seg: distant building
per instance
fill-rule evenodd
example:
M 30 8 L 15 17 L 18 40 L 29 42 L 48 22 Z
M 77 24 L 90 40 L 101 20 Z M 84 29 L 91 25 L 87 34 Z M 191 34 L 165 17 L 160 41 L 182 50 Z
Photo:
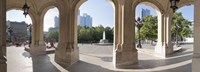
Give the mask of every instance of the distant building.
M 59 28 L 59 17 L 55 16 L 54 18 L 55 26 L 54 24 L 55 28 Z
M 141 15 L 140 19 L 141 17 L 142 19 L 148 15 L 150 15 L 150 10 L 148 9 L 143 9 L 142 7 L 141 13 L 140 17 Z
M 89 15 L 85 13 L 84 12 L 83 16 L 80 17 L 80 26 L 83 26 L 92 27 L 92 17 Z
M 27 28 L 28 24 L 27 24 L 24 22 L 17 22 L 7 21 L 6 24 L 7 28 L 6 31 L 9 37 L 10 35 L 9 29 L 10 27 L 12 31 L 11 36 L 12 40 L 14 39 L 17 40 L 15 39 L 20 40 L 25 40 L 28 36 L 28 34 L 27 31 L 28 33 Z
M 80 14 L 80 10 L 78 10 L 78 18 L 77 16 L 78 20 L 77 18 L 78 23 L 77 21 L 78 25 L 80 25 L 80 21 L 81 15 Z
M 89 15 L 85 13 L 81 16 L 80 13 L 80 9 L 78 12 L 78 23 L 77 21 L 78 25 L 83 26 L 92 27 L 92 17 Z

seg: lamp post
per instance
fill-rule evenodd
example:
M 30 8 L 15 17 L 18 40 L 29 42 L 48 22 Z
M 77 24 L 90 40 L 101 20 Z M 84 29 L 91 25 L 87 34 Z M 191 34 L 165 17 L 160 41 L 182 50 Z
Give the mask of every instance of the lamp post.
M 28 13 L 30 7 L 27 5 L 26 0 L 25 1 L 25 3 L 22 9 L 23 9 L 24 13 L 23 13 L 25 16 L 26 19 L 26 15 L 30 13 Z
M 178 10 L 177 3 L 181 0 L 170 0 L 171 6 L 169 7 L 173 9 L 173 12 L 177 11 L 176 10 L 177 8 Z
M 32 25 L 30 23 L 27 27 L 27 31 L 31 32 L 30 33 L 29 42 L 29 48 L 31 44 L 31 38 L 32 32 L 31 34 L 32 29 Z
M 142 46 L 140 40 L 140 29 L 143 25 L 143 24 L 142 20 L 138 17 L 136 21 L 136 27 L 138 28 L 139 36 L 139 42 L 137 46 L 138 48 L 142 48 Z
M 12 27 L 9 27 L 8 29 L 9 35 L 10 33 L 9 38 L 10 43 L 12 40 L 11 40 L 13 29 L 12 31 Z
M 177 4 L 180 0 L 170 0 L 171 6 L 170 7 L 173 11 L 173 12 L 177 11 L 175 10 L 178 9 Z M 178 46 L 179 46 L 178 43 L 178 32 L 179 26 L 176 22 L 175 26 L 176 34 L 176 40 L 175 45 Z
M 179 46 L 178 41 L 178 30 L 180 27 L 176 22 L 175 26 L 176 34 L 176 40 L 175 45 L 178 47 Z

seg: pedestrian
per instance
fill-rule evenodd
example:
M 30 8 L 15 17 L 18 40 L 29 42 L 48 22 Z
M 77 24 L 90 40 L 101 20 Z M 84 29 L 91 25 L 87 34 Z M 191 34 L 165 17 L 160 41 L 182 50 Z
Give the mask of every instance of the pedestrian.
M 50 44 L 50 48 L 53 48 L 51 47 L 55 48 L 54 43 L 54 39 L 51 39 Z

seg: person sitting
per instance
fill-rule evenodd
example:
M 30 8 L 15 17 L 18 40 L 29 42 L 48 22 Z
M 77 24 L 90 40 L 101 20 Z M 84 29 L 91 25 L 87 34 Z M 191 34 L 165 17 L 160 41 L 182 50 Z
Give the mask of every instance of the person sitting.
M 47 46 L 47 48 L 53 48 L 51 47 L 55 48 L 54 43 L 54 39 L 51 39 L 50 43 L 50 47 Z

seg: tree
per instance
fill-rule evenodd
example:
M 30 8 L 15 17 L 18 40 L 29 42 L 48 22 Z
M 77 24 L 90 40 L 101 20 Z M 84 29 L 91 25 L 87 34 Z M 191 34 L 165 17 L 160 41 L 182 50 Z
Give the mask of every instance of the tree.
M 49 33 L 48 36 L 48 40 L 54 39 L 57 43 L 58 39 L 58 32 L 57 31 L 53 31 Z
M 144 24 L 142 28 L 141 26 L 140 32 L 141 36 L 140 34 L 141 38 L 141 39 L 145 39 L 153 41 L 153 40 L 157 39 L 157 17 L 155 16 L 150 15 L 146 16 L 143 20 Z M 138 36 L 138 31 L 137 34 Z M 136 37 L 138 37 L 137 35 Z
M 192 24 L 193 23 L 187 20 L 183 17 L 181 12 L 177 12 L 175 13 L 174 14 L 172 18 L 171 30 L 171 34 L 172 38 L 174 41 L 176 37 L 176 33 L 175 26 L 177 23 L 178 27 L 178 33 L 179 39 L 183 40 L 184 37 L 190 37 L 192 33 L 192 29 L 191 31 L 190 27 Z
M 105 28 L 101 25 L 100 25 L 96 27 L 90 27 L 82 26 L 78 26 L 78 42 L 81 43 L 79 42 L 83 43 L 87 43 L 94 42 L 98 43 L 100 40 L 101 39 L 103 38 L 103 34 L 104 30 L 106 33 L 106 39 L 107 39 L 111 42 L 113 42 L 113 28 L 107 27 Z
M 98 25 L 100 26 L 95 27 L 95 31 L 94 36 L 93 36 L 95 41 L 98 42 L 99 42 L 99 40 L 103 38 L 103 33 L 105 29 L 104 28 L 102 25 Z
M 111 42 L 113 42 L 113 29 L 109 28 L 111 27 L 106 27 L 105 29 L 106 35 L 106 39 L 107 39 Z

